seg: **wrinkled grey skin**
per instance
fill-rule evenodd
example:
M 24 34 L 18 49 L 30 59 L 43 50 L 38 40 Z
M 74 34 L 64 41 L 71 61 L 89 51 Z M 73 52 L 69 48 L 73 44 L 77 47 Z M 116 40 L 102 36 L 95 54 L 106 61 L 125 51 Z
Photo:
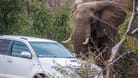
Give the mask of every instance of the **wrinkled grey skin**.
M 110 57 L 111 49 L 113 47 L 115 38 L 117 35 L 118 28 L 120 24 L 122 24 L 125 19 L 126 15 L 125 11 L 119 7 L 120 6 L 112 1 L 90 1 L 92 2 L 88 2 L 82 3 L 82 2 L 76 6 L 74 11 L 73 12 L 73 17 L 74 25 L 75 23 L 74 29 L 71 35 L 70 40 L 72 40 L 77 57 L 80 57 L 80 53 L 84 53 L 84 54 L 88 52 L 88 47 L 91 47 L 90 51 L 95 51 L 95 47 L 99 49 L 98 52 L 96 49 L 96 55 L 97 55 L 106 47 L 107 47 L 106 52 L 103 54 L 101 55 L 105 58 L 103 59 L 106 60 Z M 104 23 L 96 19 L 97 17 L 98 18 L 103 21 L 106 23 Z M 87 41 L 88 38 L 89 40 L 86 45 L 82 44 Z M 96 18 L 94 18 L 95 16 Z M 107 23 L 109 24 L 106 24 Z
M 105 23 L 102 22 L 98 22 L 96 36 L 97 43 L 98 47 L 100 50 L 100 52 L 103 48 L 107 47 L 106 50 L 106 52 L 102 54 L 102 56 L 104 60 L 104 61 L 109 59 L 109 58 L 111 54 L 111 50 L 112 48 L 115 44 L 115 39 L 117 36 L 119 25 L 123 23 L 125 19 L 126 15 L 125 11 L 121 8 L 120 8 L 118 4 L 115 4 L 111 5 L 109 7 L 105 7 L 101 13 L 100 17 L 101 21 L 102 19 Z M 93 33 L 91 33 L 91 37 L 93 37 Z M 107 23 L 109 23 L 107 25 L 106 22 Z
M 93 17 L 99 18 L 100 13 L 98 13 L 104 9 L 104 8 L 109 6 L 113 4 L 113 1 L 92 1 L 90 2 L 82 3 L 78 5 L 76 9 L 73 13 L 73 20 L 75 24 L 75 27 L 71 36 L 71 39 L 74 45 L 75 51 L 75 52 L 77 55 L 77 57 L 80 57 L 80 53 L 84 53 L 88 51 L 87 48 L 88 46 L 87 45 L 83 45 L 83 42 L 87 41 L 85 40 L 89 38 L 90 40 L 91 36 L 91 32 L 92 34 L 96 29 L 97 26 L 95 24 L 97 21 L 98 20 Z

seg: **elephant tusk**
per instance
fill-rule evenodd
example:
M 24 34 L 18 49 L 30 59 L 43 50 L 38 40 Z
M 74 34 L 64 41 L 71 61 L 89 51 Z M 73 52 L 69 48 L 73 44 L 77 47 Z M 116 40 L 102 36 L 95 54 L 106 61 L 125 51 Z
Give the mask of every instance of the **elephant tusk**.
M 69 43 L 67 42 L 71 41 L 71 37 L 70 37 L 66 40 L 61 42 L 64 43 Z
M 83 42 L 83 46 L 84 45 L 88 44 L 89 40 L 89 38 L 86 38 L 85 42 Z

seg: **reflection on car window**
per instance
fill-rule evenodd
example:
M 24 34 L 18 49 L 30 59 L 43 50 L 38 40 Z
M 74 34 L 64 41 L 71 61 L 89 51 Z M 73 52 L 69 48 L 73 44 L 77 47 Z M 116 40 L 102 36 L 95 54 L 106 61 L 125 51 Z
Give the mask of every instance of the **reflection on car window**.
M 15 41 L 12 48 L 12 56 L 20 57 L 21 52 L 24 51 L 30 52 L 29 51 L 29 50 L 25 44 L 21 42 L 17 41 Z
M 46 42 L 30 42 L 38 57 L 50 57 L 63 58 L 72 58 L 73 56 L 72 55 L 65 47 L 58 43 Z
M 8 54 L 8 50 L 10 46 L 11 41 L 9 40 L 0 39 L 0 54 L 4 54 L 4 55 Z

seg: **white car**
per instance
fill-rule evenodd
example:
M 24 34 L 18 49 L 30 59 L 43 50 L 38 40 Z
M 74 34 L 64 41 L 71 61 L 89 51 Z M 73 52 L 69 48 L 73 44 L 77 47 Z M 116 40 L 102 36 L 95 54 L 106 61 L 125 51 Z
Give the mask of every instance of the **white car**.
M 73 71 L 79 70 L 81 65 L 81 62 L 70 53 L 68 49 L 67 49 L 61 44 L 56 41 L 45 39 L 36 38 L 32 37 L 21 36 L 3 35 L 1 35 L 0 38 L 0 78 L 81 78 Z M 96 68 L 99 73 L 101 70 L 99 67 L 93 64 L 93 68 Z M 99 75 L 101 76 L 96 75 L 94 78 L 103 78 L 101 74 Z

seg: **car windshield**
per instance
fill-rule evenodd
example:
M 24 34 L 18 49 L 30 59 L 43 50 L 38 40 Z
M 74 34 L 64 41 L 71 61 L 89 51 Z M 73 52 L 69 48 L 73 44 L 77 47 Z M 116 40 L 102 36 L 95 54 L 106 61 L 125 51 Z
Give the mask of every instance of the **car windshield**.
M 36 53 L 37 56 L 39 57 L 43 57 L 58 58 L 73 58 L 73 55 L 68 51 L 70 50 L 67 50 L 64 46 L 59 43 L 51 42 L 30 42 L 30 43 L 32 47 Z

